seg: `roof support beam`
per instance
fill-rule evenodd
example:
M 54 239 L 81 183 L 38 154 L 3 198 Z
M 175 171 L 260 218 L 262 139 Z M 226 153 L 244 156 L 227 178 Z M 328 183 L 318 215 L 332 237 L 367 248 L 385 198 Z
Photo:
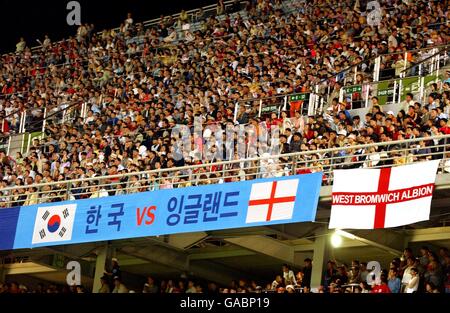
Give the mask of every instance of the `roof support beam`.
M 246 249 L 278 259 L 288 263 L 295 264 L 294 257 L 294 251 L 293 247 L 292 247 L 272 238 L 264 236 L 243 236 L 245 237 L 226 238 L 225 241 L 242 247 Z
M 240 277 L 246 276 L 245 274 L 216 263 L 211 263 L 207 261 L 200 261 L 204 263 L 190 262 L 189 258 L 187 253 L 179 252 L 173 249 L 172 249 L 157 245 L 145 247 L 125 247 L 121 248 L 121 252 L 141 259 L 171 267 L 181 272 L 187 272 L 199 277 L 223 284 L 228 284 L 233 279 Z
M 409 243 L 416 242 L 434 241 L 441 240 L 449 240 L 450 238 L 450 227 L 437 227 L 433 228 L 423 229 L 418 229 L 410 231 L 409 232 L 407 236 L 407 239 Z
M 349 239 L 356 240 L 367 245 L 369 245 L 380 249 L 388 252 L 396 256 L 402 255 L 402 251 L 393 248 L 383 244 L 355 235 L 347 231 L 340 230 L 336 230 L 337 233 L 342 236 Z

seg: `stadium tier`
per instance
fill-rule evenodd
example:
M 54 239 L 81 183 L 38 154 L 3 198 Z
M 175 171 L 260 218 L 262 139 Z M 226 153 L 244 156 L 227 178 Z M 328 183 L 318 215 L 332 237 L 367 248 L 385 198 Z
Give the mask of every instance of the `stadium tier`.
M 450 230 L 448 226 L 450 173 L 450 76 L 448 0 L 435 1 L 379 0 L 371 11 L 365 1 L 344 0 L 339 2 L 282 0 L 220 1 L 215 5 L 139 23 L 129 13 L 119 28 L 95 32 L 92 24 L 81 24 L 73 37 L 54 43 L 47 35 L 39 47 L 31 47 L 21 38 L 14 51 L 0 57 L 0 260 L 0 293 L 80 293 L 88 291 L 103 293 L 300 293 L 421 293 L 450 292 Z M 61 289 L 72 260 L 81 267 L 79 278 Z

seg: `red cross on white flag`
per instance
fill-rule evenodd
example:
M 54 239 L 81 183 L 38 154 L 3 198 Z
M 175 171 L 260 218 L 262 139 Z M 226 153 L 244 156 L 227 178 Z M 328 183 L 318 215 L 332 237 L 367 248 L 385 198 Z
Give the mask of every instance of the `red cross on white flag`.
M 254 183 L 252 186 L 246 220 L 246 223 L 265 222 L 277 220 L 284 220 L 291 219 L 294 211 L 294 207 L 298 186 L 298 179 L 285 180 L 259 183 Z
M 332 207 L 329 228 L 373 229 L 395 227 L 410 224 L 429 219 L 431 202 L 439 159 L 435 161 L 421 162 L 408 165 L 389 168 L 375 169 L 364 169 L 338 170 L 334 171 L 334 179 L 332 197 Z

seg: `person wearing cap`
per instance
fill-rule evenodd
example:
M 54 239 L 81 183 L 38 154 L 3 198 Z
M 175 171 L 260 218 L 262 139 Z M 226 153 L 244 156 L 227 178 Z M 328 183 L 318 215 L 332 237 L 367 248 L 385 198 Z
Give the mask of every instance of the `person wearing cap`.
M 118 259 L 114 257 L 111 260 L 112 264 L 112 268 L 111 272 L 110 272 L 106 270 L 105 269 L 104 274 L 109 276 L 121 278 L 121 270 L 118 261 Z
M 295 289 L 293 285 L 287 285 L 286 288 L 286 292 L 289 293 L 295 293 Z
M 395 116 L 394 112 L 390 110 L 391 111 L 387 111 L 386 114 L 387 117 L 392 117 L 390 118 L 394 117 L 395 117 Z

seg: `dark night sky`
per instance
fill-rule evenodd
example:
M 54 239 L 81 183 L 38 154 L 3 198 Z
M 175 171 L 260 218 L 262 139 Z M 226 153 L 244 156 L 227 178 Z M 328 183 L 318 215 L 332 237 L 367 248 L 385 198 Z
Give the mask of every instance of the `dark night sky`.
M 37 45 L 36 39 L 42 39 L 47 33 L 53 41 L 65 38 L 76 33 L 76 26 L 67 26 L 66 17 L 68 13 L 66 6 L 70 0 L 37 0 L 33 1 L 11 0 L 0 0 L 0 52 L 9 52 L 15 50 L 15 45 L 22 35 L 30 46 Z M 216 0 L 125 0 L 78 0 L 81 6 L 81 17 L 82 23 L 94 23 L 97 31 L 107 28 L 118 27 L 126 17 L 127 12 L 131 12 L 136 23 L 158 17 L 162 14 L 178 13 L 182 8 L 191 9 L 210 4 L 216 3 Z

